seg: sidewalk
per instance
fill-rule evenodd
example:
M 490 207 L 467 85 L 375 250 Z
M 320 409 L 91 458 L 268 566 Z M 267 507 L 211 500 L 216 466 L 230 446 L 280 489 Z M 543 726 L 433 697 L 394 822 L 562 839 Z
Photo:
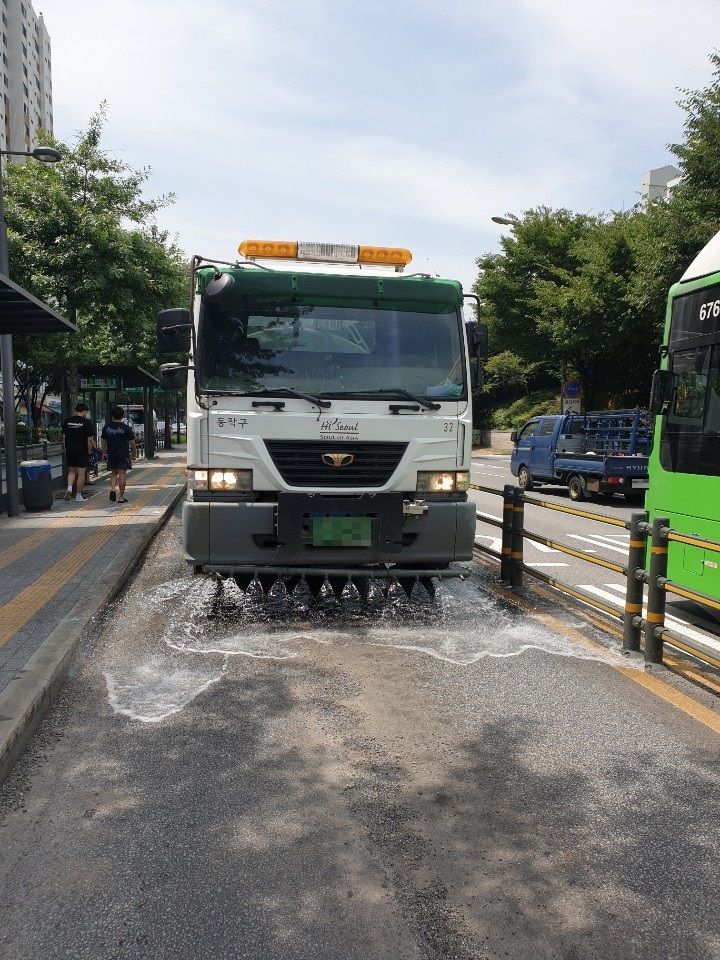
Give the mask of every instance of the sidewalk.
M 87 490 L 88 498 L 84 504 L 56 500 L 51 512 L 23 513 L 16 519 L 0 518 L 0 782 L 60 690 L 76 646 L 90 620 L 110 601 L 126 581 L 151 538 L 163 524 L 184 491 L 184 448 L 171 451 L 160 451 L 154 461 L 139 461 L 128 475 L 127 504 L 114 504 L 109 501 L 109 476 L 103 477 Z

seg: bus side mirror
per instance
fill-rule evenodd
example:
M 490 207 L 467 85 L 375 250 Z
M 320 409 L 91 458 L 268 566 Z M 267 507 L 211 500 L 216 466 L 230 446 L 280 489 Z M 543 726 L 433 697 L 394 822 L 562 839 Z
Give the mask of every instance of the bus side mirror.
M 657 369 L 653 374 L 649 406 L 649 412 L 656 415 L 663 415 L 668 413 L 672 396 L 673 376 L 670 371 Z
M 519 435 L 517 430 L 513 430 L 510 435 L 510 439 L 513 444 L 517 444 Z
M 186 386 L 188 367 L 175 363 L 168 363 L 160 366 L 159 373 L 160 387 L 166 391 L 173 391 L 184 390 Z
M 471 359 L 483 360 L 487 359 L 489 348 L 488 328 L 486 324 L 475 321 L 467 321 L 465 325 L 467 337 L 469 355 Z
M 158 313 L 157 322 L 157 345 L 158 353 L 166 354 L 189 353 L 191 344 L 192 319 L 189 310 L 180 308 L 163 310 Z

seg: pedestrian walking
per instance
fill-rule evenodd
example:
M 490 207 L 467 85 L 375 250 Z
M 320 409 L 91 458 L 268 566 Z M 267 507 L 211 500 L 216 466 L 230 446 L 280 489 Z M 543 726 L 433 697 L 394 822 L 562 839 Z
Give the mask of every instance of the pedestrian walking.
M 75 414 L 62 422 L 62 442 L 67 460 L 67 487 L 64 499 L 68 501 L 72 500 L 74 484 L 76 489 L 75 502 L 84 502 L 82 493 L 86 478 L 86 472 L 89 466 L 89 457 L 91 452 L 95 447 L 95 424 L 87 417 L 88 405 L 81 401 L 75 405 Z
M 111 502 L 128 503 L 125 497 L 126 481 L 126 471 L 132 467 L 132 461 L 136 454 L 136 442 L 133 428 L 123 420 L 124 412 L 123 407 L 115 406 L 111 410 L 112 422 L 104 426 L 101 434 L 102 454 L 108 463 L 108 468 L 111 472 L 111 489 L 109 497 Z M 118 491 L 120 496 L 118 501 L 117 495 Z

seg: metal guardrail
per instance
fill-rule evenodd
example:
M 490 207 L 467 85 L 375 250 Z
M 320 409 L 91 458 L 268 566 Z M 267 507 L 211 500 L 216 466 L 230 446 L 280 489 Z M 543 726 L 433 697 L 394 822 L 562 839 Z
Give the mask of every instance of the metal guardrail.
M 692 655 L 716 668 L 720 668 L 720 659 L 679 636 L 665 626 L 665 603 L 667 594 L 683 597 L 713 610 L 720 611 L 720 600 L 682 586 L 667 578 L 669 543 L 676 542 L 720 553 L 720 543 L 671 530 L 667 517 L 656 518 L 651 526 L 646 511 L 634 511 L 630 521 L 543 501 L 526 495 L 521 488 L 506 484 L 502 490 L 471 483 L 469 488 L 501 497 L 503 501 L 503 521 L 476 512 L 477 520 L 502 529 L 501 552 L 476 543 L 476 549 L 500 560 L 501 583 L 512 588 L 521 589 L 525 573 L 623 623 L 623 650 L 640 652 L 641 646 L 647 663 L 663 663 L 663 642 Z M 628 562 L 626 566 L 596 557 L 592 557 L 562 543 L 541 536 L 525 528 L 524 509 L 526 504 L 624 528 L 630 531 Z M 523 544 L 526 538 L 576 558 L 621 573 L 626 579 L 625 609 L 621 611 L 585 592 L 524 564 Z M 646 612 L 643 618 L 644 593 L 647 584 Z M 645 567 L 649 540 L 650 569 Z

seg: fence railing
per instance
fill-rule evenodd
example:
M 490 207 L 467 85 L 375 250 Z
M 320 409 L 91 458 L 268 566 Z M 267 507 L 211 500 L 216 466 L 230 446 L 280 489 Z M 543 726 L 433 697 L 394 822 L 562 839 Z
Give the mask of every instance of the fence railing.
M 720 611 L 720 600 L 673 582 L 667 577 L 670 543 L 675 542 L 720 554 L 720 543 L 672 530 L 667 517 L 656 517 L 651 525 L 646 511 L 634 511 L 629 521 L 558 504 L 554 504 L 529 496 L 519 487 L 506 484 L 502 490 L 471 483 L 471 489 L 501 497 L 503 501 L 502 521 L 477 512 L 477 521 L 502 529 L 501 552 L 476 542 L 476 549 L 500 560 L 500 578 L 504 585 L 517 589 L 522 587 L 525 573 L 619 621 L 623 629 L 623 650 L 642 651 L 647 663 L 662 663 L 664 642 L 688 653 L 720 669 L 720 658 L 680 636 L 665 625 L 665 606 L 668 593 L 684 598 L 715 611 Z M 535 533 L 525 527 L 525 505 L 554 511 L 629 530 L 629 549 L 627 565 L 588 555 L 568 545 Z M 622 611 L 582 589 L 545 574 L 524 562 L 524 543 L 526 539 L 584 561 L 623 575 L 626 580 L 625 603 Z M 650 563 L 647 569 L 648 543 Z

